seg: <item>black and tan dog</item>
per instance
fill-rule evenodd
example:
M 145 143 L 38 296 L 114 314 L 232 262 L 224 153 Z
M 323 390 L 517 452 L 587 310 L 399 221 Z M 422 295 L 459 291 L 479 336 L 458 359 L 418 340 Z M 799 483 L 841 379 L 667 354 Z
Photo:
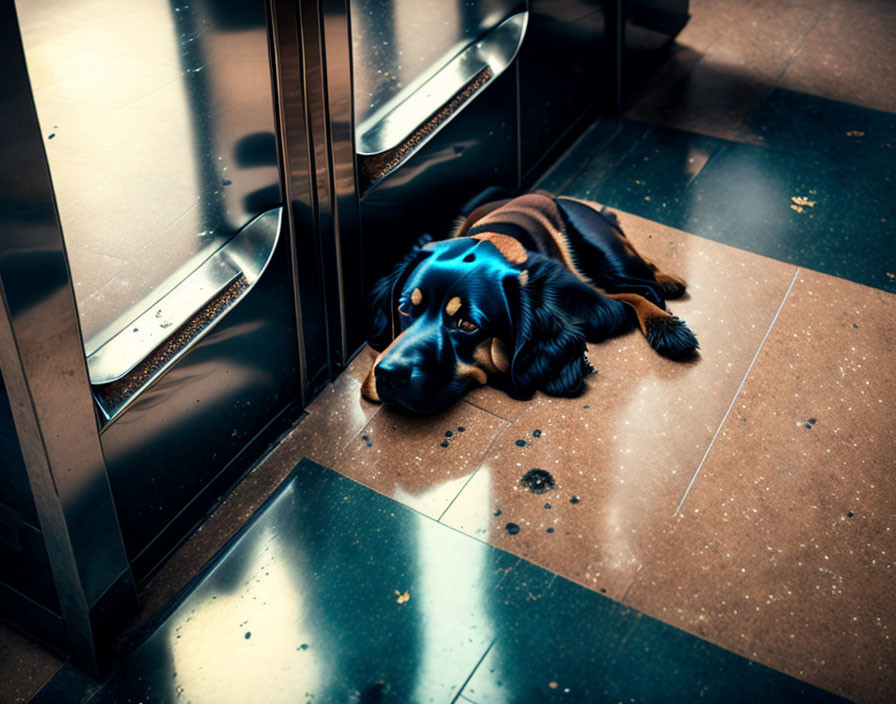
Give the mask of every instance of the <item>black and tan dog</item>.
M 665 311 L 664 300 L 681 297 L 686 284 L 679 278 L 660 272 L 656 266 L 639 255 L 620 229 L 614 216 L 595 204 L 540 191 L 508 200 L 487 203 L 473 210 L 449 239 L 432 243 L 425 237 L 389 275 L 376 284 L 371 296 L 372 330 L 369 343 L 379 354 L 361 388 L 366 399 L 400 405 L 415 412 L 430 413 L 444 408 L 475 385 L 489 383 L 516 398 L 529 398 L 536 389 L 553 395 L 570 396 L 580 393 L 591 368 L 585 356 L 586 340 L 597 342 L 629 330 L 636 321 L 658 354 L 677 360 L 694 355 L 698 340 L 682 321 Z

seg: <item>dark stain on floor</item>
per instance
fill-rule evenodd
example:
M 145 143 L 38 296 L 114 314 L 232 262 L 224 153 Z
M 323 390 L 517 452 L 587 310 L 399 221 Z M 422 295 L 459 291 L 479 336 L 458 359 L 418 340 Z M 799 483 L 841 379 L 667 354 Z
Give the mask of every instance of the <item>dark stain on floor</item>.
M 529 489 L 530 493 L 541 494 L 554 488 L 555 482 L 551 474 L 545 470 L 537 468 L 533 468 L 524 475 L 521 480 L 521 484 Z

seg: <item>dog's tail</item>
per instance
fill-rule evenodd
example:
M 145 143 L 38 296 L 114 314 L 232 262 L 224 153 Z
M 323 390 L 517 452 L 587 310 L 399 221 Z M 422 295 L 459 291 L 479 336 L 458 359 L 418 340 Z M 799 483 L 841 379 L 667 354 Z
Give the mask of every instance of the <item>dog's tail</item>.
M 699 345 L 696 337 L 683 321 L 639 295 L 627 293 L 603 294 L 608 297 L 625 303 L 636 316 L 641 329 L 653 349 L 662 356 L 678 360 L 689 358 L 696 354 Z

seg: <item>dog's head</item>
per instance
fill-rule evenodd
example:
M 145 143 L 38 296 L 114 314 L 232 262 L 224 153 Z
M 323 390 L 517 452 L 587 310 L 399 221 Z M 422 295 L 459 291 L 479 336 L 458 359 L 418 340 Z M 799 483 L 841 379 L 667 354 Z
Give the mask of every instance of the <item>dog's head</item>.
M 585 359 L 585 339 L 582 316 L 583 312 L 582 289 L 593 297 L 594 292 L 558 262 L 525 250 L 515 239 L 494 233 L 418 245 L 392 272 L 375 286 L 371 296 L 372 330 L 370 345 L 380 352 L 363 384 L 362 393 L 367 399 L 399 405 L 415 412 L 430 413 L 443 409 L 474 386 L 489 383 L 517 398 L 528 398 L 538 388 L 557 395 L 574 395 L 582 389 L 584 376 L 592 370 Z

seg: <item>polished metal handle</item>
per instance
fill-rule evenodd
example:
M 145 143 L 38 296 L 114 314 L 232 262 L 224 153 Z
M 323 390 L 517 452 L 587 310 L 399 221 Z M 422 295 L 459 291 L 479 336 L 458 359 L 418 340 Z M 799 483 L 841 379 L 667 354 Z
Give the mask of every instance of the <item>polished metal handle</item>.
M 509 17 L 483 37 L 468 46 L 427 79 L 410 85 L 391 99 L 356 127 L 356 152 L 362 160 L 362 170 L 371 182 L 386 174 L 420 148 L 460 112 L 462 108 L 507 69 L 515 57 L 523 41 L 528 21 L 528 11 L 523 11 Z M 364 168 L 363 160 L 368 160 L 368 168 Z
M 107 342 L 87 356 L 89 378 L 95 389 L 95 396 L 106 420 L 123 410 L 129 399 L 168 368 L 206 334 L 225 311 L 244 297 L 257 281 L 268 265 L 279 237 L 283 219 L 283 208 L 279 207 L 260 214 L 170 291 Z

